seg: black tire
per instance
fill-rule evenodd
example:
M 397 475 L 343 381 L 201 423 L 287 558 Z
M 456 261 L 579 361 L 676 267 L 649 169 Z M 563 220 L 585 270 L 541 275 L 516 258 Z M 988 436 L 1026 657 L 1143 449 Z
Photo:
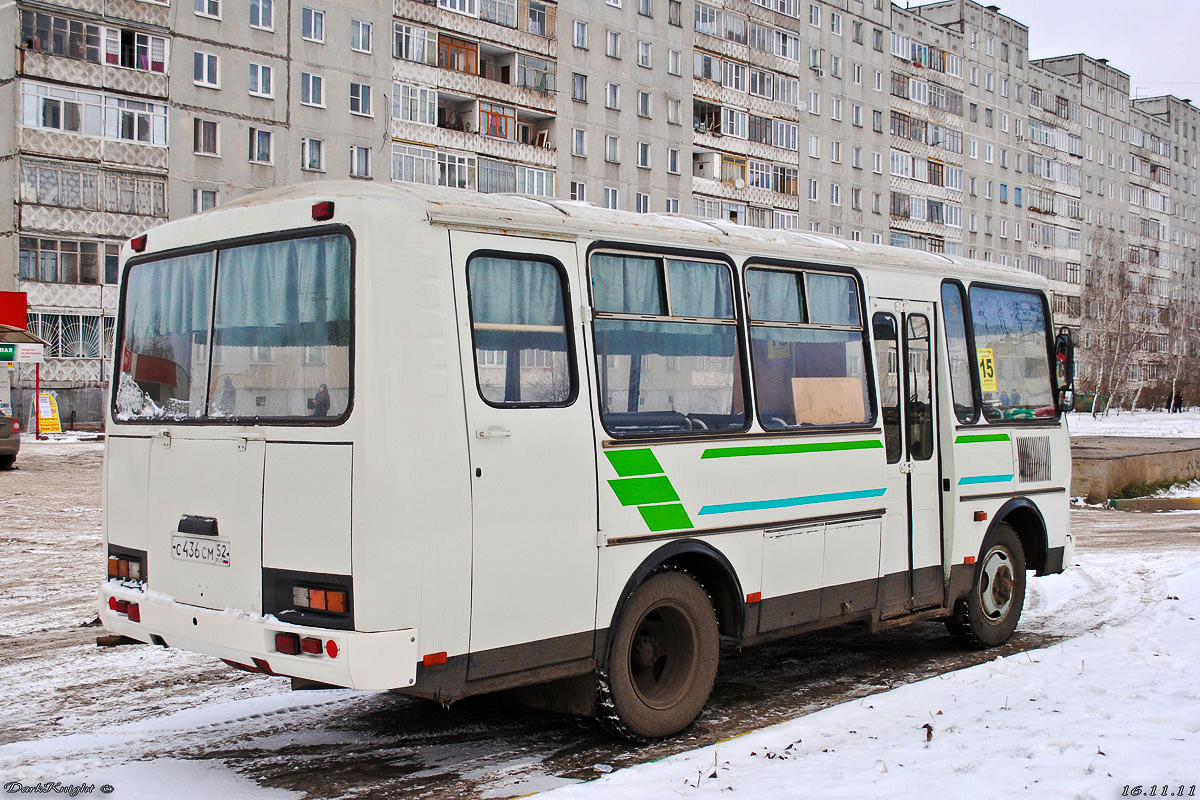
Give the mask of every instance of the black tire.
M 13 454 L 0 456 L 0 470 L 9 470 L 14 468 L 17 456 Z
M 718 625 L 711 601 L 699 583 L 682 571 L 671 570 L 655 573 L 635 590 L 612 632 L 608 662 L 600 673 L 598 715 L 607 728 L 628 738 L 645 739 L 666 737 L 681 731 L 695 720 L 707 701 L 714 682 L 719 654 Z
M 1006 642 L 1014 632 L 1022 611 L 1025 595 L 1027 574 L 1023 548 L 1014 529 L 1005 522 L 997 525 L 985 542 L 981 556 L 977 562 L 972 587 L 968 596 L 957 601 L 954 615 L 946 623 L 950 634 L 962 644 L 979 649 L 998 646 Z

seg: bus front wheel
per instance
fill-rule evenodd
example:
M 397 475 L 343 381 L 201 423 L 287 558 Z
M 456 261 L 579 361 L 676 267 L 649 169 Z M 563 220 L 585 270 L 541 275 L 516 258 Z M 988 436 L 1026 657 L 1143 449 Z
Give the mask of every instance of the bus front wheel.
M 985 544 L 982 558 L 978 561 L 970 594 L 957 602 L 954 616 L 947 621 L 947 627 L 954 638 L 971 647 L 982 648 L 997 646 L 1007 641 L 1014 631 L 1023 609 L 1026 585 L 1026 566 L 1023 548 L 1014 529 L 1005 522 L 995 528 Z
M 607 669 L 601 674 L 599 712 L 602 722 L 622 735 L 637 738 L 667 737 L 684 729 L 699 715 L 711 692 L 717 668 L 719 644 L 718 626 L 712 603 L 701 585 L 685 572 L 673 570 L 654 573 L 634 591 L 612 633 Z

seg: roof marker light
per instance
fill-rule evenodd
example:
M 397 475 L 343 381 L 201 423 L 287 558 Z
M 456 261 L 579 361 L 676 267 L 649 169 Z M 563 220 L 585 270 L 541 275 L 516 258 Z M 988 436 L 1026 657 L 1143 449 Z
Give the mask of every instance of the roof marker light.
M 130 240 L 130 245 L 132 250 L 139 253 L 144 251 L 146 249 L 148 238 L 146 233 Z
M 311 211 L 313 221 L 326 221 L 332 219 L 334 215 L 335 205 L 333 201 L 323 201 L 313 205 Z

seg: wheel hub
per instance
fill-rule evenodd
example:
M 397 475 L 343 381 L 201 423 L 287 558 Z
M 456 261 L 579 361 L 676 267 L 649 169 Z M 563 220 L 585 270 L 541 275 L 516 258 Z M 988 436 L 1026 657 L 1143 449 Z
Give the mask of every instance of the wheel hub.
M 984 560 L 980 582 L 980 601 L 985 614 L 990 621 L 998 622 L 1006 617 L 1012 604 L 1014 589 L 1014 576 L 1010 557 L 1006 550 L 998 547 L 988 552 Z
M 629 662 L 633 687 L 644 703 L 653 708 L 670 708 L 687 692 L 696 660 L 694 649 L 697 635 L 692 620 L 684 611 L 667 602 L 649 610 L 640 621 L 629 652 Z

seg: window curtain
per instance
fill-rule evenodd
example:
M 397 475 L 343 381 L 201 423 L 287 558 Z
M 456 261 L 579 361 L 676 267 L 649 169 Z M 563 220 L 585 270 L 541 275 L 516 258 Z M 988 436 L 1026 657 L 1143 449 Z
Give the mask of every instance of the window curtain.
M 751 319 L 757 321 L 787 322 L 800 323 L 806 322 L 801 297 L 802 273 L 769 271 L 752 269 L 746 273 Z
M 281 241 L 220 251 L 218 271 L 214 344 L 221 346 L 348 346 L 350 341 L 350 246 L 347 236 L 335 235 Z
M 825 274 L 809 273 L 808 278 L 809 306 L 813 324 L 826 324 L 856 326 L 861 324 L 856 284 L 850 277 Z
M 141 264 L 133 267 L 126 282 L 125 295 L 125 344 L 135 352 L 149 340 L 163 336 L 189 335 L 206 332 L 209 325 L 212 288 L 212 253 L 203 253 L 194 255 Z
M 656 259 L 613 255 L 595 255 L 592 260 L 592 287 L 595 310 L 599 312 L 663 315 L 667 314 L 660 272 Z
M 697 262 L 687 262 L 667 260 L 672 315 L 680 316 L 727 319 L 733 318 L 729 270 L 720 264 Z
M 514 347 L 516 334 L 520 335 L 520 349 L 534 349 L 565 350 L 565 313 L 560 275 L 552 265 L 544 262 L 522 261 L 499 258 L 482 257 L 471 260 L 468 270 L 472 320 L 475 327 L 476 347 L 483 350 L 508 350 Z M 555 331 L 540 330 L 520 331 L 488 329 L 495 325 L 519 325 L 553 327 Z

